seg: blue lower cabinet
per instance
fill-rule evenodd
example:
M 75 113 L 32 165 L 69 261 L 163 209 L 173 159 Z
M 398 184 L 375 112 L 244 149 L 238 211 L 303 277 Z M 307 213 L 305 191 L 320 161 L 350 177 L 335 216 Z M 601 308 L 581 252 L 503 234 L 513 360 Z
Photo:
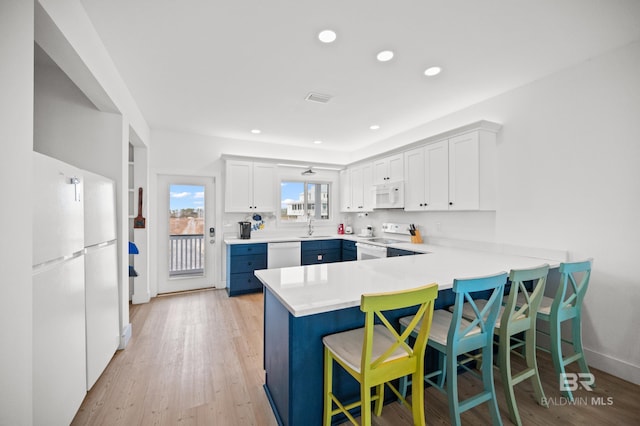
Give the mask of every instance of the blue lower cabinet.
M 344 240 L 342 242 L 342 261 L 353 261 L 357 260 L 357 254 L 356 241 Z
M 262 283 L 254 276 L 254 270 L 267 269 L 267 244 L 262 243 L 256 244 L 249 244 L 227 245 L 227 291 L 230 296 L 234 296 L 247 293 L 262 291 Z
M 342 261 L 342 240 L 337 239 L 335 240 L 325 240 L 303 241 L 301 245 L 301 265 L 308 265 L 338 262 Z

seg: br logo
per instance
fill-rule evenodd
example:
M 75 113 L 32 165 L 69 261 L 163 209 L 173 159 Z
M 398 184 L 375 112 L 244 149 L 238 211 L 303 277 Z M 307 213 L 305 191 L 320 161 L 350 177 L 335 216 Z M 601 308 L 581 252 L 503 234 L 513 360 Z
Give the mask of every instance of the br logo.
M 595 378 L 593 374 L 589 373 L 562 373 L 559 378 L 559 385 L 560 391 L 576 391 L 581 387 L 587 391 L 593 391 L 592 387 L 595 382 Z

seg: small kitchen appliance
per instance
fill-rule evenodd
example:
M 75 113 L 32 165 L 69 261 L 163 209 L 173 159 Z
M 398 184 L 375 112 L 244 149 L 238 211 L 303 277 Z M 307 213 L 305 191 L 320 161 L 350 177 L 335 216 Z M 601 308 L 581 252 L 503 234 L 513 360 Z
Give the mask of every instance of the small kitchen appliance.
M 250 239 L 251 235 L 251 226 L 252 226 L 251 222 L 247 221 L 240 221 L 239 224 L 239 233 L 240 239 Z
M 353 233 L 353 229 L 352 226 L 348 225 L 345 228 L 345 233 L 347 234 L 351 234 Z
M 361 229 L 359 236 L 362 237 L 372 237 L 373 235 L 373 230 L 372 226 L 368 226 L 366 227 Z
M 345 233 L 344 230 L 344 226 L 343 224 L 339 224 L 338 227 L 338 231 L 337 231 L 339 235 L 341 235 Z

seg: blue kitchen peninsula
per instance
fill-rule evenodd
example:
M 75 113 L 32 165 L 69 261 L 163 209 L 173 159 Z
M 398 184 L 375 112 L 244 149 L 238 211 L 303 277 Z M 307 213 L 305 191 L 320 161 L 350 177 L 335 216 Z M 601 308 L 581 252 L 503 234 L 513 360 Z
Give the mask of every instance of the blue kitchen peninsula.
M 517 268 L 529 268 L 545 263 L 556 268 L 563 259 L 555 260 L 431 246 L 421 246 L 428 254 L 264 270 L 259 270 L 254 273 L 264 285 L 264 351 L 265 389 L 279 424 L 309 426 L 322 424 L 323 390 L 323 354 L 322 335 L 364 326 L 364 316 L 359 308 L 361 294 L 393 291 L 416 287 L 431 283 L 439 283 L 439 295 L 436 301 L 436 309 L 453 304 L 452 288 L 453 278 L 477 277 Z M 335 369 L 334 390 L 344 402 L 358 398 L 359 386 L 342 369 Z M 405 310 L 396 312 L 393 319 L 413 313 Z

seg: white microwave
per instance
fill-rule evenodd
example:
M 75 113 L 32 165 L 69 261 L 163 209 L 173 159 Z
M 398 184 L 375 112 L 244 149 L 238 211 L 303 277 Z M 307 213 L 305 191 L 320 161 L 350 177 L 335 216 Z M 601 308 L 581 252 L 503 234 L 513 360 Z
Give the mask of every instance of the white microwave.
M 404 208 L 404 185 L 402 181 L 390 182 L 382 184 L 374 185 L 372 189 L 373 193 L 373 201 L 375 209 L 394 208 Z

